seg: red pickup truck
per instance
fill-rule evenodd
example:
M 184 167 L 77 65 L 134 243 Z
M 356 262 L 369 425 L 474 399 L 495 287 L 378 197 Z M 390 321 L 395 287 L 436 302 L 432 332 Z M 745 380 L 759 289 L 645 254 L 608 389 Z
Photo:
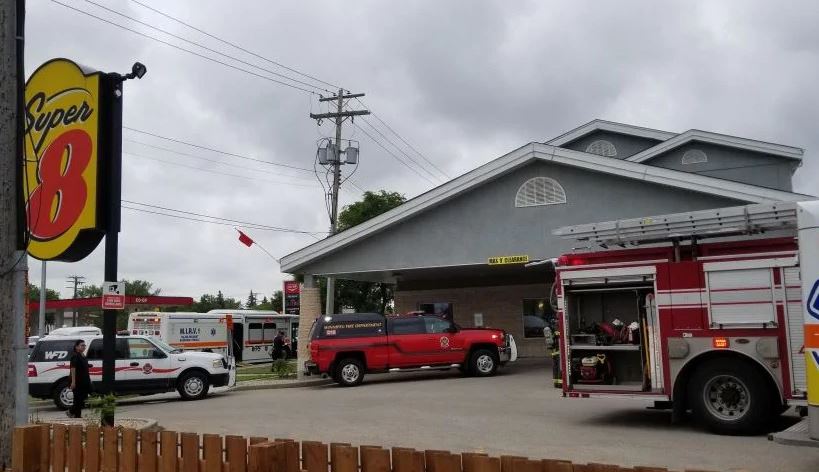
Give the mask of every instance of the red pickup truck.
M 490 376 L 495 374 L 499 366 L 516 359 L 517 351 L 513 337 L 499 329 L 462 329 L 451 321 L 432 315 L 387 317 L 377 314 L 340 314 L 324 316 L 316 320 L 311 328 L 309 347 L 310 359 L 304 363 L 305 374 L 328 374 L 338 383 L 344 386 L 353 386 L 362 383 L 365 373 L 425 370 L 458 368 L 466 374 L 477 376 Z

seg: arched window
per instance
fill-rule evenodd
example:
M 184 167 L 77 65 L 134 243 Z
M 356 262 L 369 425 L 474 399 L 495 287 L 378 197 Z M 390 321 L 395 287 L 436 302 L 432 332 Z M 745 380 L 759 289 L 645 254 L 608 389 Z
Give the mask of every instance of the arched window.
M 554 179 L 547 177 L 535 177 L 524 182 L 520 187 L 517 192 L 515 200 L 515 207 L 519 208 L 537 206 L 559 204 L 563 204 L 567 202 L 564 188 Z
M 684 153 L 681 162 L 684 165 L 703 163 L 707 162 L 708 160 L 706 153 L 701 150 L 697 149 L 690 149 Z
M 595 140 L 586 147 L 586 152 L 606 157 L 617 157 L 617 152 L 616 147 L 610 141 L 604 140 Z

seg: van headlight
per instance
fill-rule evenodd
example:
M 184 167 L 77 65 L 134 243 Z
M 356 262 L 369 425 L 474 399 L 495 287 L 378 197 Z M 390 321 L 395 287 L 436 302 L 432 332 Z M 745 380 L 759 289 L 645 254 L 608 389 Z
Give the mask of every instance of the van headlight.
M 223 368 L 224 368 L 224 364 L 223 359 L 212 360 L 212 367 L 216 369 Z

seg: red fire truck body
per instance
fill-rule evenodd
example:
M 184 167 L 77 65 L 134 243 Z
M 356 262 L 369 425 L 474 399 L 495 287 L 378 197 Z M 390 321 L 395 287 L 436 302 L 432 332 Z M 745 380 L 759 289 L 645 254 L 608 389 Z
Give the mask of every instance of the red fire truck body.
M 780 414 L 790 404 L 805 404 L 806 389 L 801 285 L 799 280 L 798 247 L 794 232 L 780 231 L 777 238 L 758 235 L 722 236 L 716 239 L 686 238 L 674 231 L 674 238 L 648 238 L 650 246 L 601 250 L 597 252 L 576 251 L 561 257 L 556 265 L 555 294 L 559 324 L 564 396 L 575 398 L 602 396 L 627 396 L 648 399 L 673 408 L 677 417 L 691 409 L 698 419 L 715 432 L 738 434 L 758 431 L 774 414 Z M 608 239 L 622 242 L 621 237 L 590 237 L 585 240 L 602 243 Z M 788 225 L 777 222 L 773 226 L 779 230 Z

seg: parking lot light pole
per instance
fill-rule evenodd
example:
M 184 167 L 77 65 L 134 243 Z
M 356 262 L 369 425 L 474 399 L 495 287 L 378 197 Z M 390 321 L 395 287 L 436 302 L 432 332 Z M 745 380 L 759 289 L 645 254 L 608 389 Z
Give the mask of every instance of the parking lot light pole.
M 117 73 L 106 74 L 102 79 L 108 83 L 103 89 L 109 92 L 105 99 L 110 101 L 110 115 L 104 125 L 110 128 L 103 135 L 108 136 L 109 141 L 105 147 L 106 153 L 104 161 L 108 167 L 106 227 L 105 234 L 105 252 L 104 275 L 105 281 L 117 281 L 118 237 L 121 227 L 121 189 L 122 167 L 122 145 L 123 81 L 134 78 L 142 78 L 148 69 L 138 61 L 133 67 L 131 73 L 124 75 Z M 115 371 L 116 329 L 118 310 L 104 309 L 103 314 L 103 337 L 102 394 L 114 394 Z M 113 426 L 115 418 L 113 410 L 106 409 L 101 420 L 104 425 Z

